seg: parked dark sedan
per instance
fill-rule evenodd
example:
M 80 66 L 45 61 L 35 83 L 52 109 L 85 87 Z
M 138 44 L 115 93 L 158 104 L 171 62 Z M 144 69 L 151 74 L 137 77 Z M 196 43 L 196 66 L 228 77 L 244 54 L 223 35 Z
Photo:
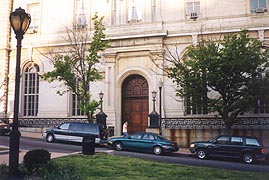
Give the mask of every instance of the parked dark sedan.
M 4 123 L 1 119 L 0 121 L 0 135 L 6 135 L 10 133 L 10 125 L 6 123 Z
M 114 149 L 119 151 L 124 150 L 130 150 L 146 152 L 151 152 L 157 155 L 159 155 L 163 153 L 168 153 L 178 151 L 179 148 L 177 144 L 155 133 L 145 132 L 138 132 L 131 135 L 118 137 L 113 137 L 109 139 L 107 143 L 109 147 L 114 148 Z
M 208 157 L 209 156 L 215 156 L 227 158 L 236 158 L 244 160 L 242 161 L 249 164 L 253 162 L 255 159 L 264 158 L 265 150 L 261 143 L 259 141 L 256 137 L 237 136 L 227 135 L 221 135 L 216 137 L 211 140 L 204 142 L 192 142 L 190 146 L 190 151 L 191 153 L 195 153 L 198 158 L 200 159 L 204 159 Z

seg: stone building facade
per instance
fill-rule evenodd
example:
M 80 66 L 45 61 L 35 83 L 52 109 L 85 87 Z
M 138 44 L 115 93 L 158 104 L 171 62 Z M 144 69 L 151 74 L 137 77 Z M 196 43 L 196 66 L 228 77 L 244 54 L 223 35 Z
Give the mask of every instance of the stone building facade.
M 160 58 L 164 49 L 168 47 L 173 51 L 177 50 L 178 54 L 182 54 L 188 46 L 195 44 L 203 37 L 219 37 L 229 33 L 235 33 L 243 29 L 248 29 L 252 37 L 256 37 L 266 46 L 269 41 L 269 11 L 269 0 L 139 0 L 25 0 L 1 0 L 0 9 L 0 18 L 1 22 L 0 31 L 0 83 L 5 82 L 0 90 L 0 117 L 12 117 L 16 50 L 16 41 L 14 33 L 10 30 L 9 15 L 16 8 L 21 7 L 31 14 L 32 22 L 22 42 L 21 70 L 22 74 L 21 78 L 20 117 L 29 118 L 63 118 L 82 117 L 76 106 L 76 100 L 71 92 L 61 96 L 55 94 L 60 85 L 42 80 L 39 76 L 53 69 L 48 52 L 55 54 L 67 54 L 68 44 L 65 39 L 67 27 L 74 30 L 79 29 L 89 30 L 91 36 L 93 31 L 93 23 L 91 19 L 97 11 L 99 16 L 103 16 L 106 28 L 105 32 L 111 46 L 103 52 L 98 67 L 105 77 L 102 81 L 91 84 L 90 89 L 94 99 L 99 100 L 99 92 L 104 92 L 103 109 L 107 116 L 107 125 L 114 128 L 116 136 L 122 133 L 122 125 L 125 121 L 129 122 L 129 132 L 149 130 L 149 113 L 153 110 L 152 91 L 157 91 L 156 103 L 157 111 L 161 110 L 162 118 L 203 117 L 192 112 L 186 112 L 186 102 L 175 95 L 175 86 L 156 65 L 160 66 L 167 63 L 164 59 Z M 183 145 L 190 143 L 182 139 L 190 132 L 184 132 L 172 127 L 164 129 L 164 135 L 172 137 L 177 141 L 183 141 Z M 190 134 L 188 138 L 199 139 L 200 135 Z M 158 86 L 159 82 L 164 83 L 160 93 Z M 268 138 L 268 132 L 266 131 L 260 136 Z M 256 115 L 266 117 L 266 113 Z

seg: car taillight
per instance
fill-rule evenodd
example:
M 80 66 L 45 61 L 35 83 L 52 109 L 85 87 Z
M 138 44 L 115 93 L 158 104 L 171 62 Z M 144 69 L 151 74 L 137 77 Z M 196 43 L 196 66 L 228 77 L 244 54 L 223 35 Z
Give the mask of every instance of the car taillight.
M 100 140 L 101 138 L 101 136 L 99 132 L 98 137 Z
M 265 148 L 262 148 L 261 151 L 262 154 L 265 154 Z

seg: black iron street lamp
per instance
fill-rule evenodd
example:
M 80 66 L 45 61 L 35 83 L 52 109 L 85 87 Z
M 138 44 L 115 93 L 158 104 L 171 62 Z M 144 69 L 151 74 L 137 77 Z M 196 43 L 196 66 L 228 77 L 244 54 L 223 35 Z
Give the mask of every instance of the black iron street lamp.
M 150 119 L 150 123 L 149 128 L 159 128 L 159 115 L 156 111 L 155 108 L 156 96 L 157 92 L 156 91 L 152 91 L 152 96 L 153 106 L 153 110 L 149 115 Z
M 161 111 L 162 103 L 162 99 L 161 94 L 162 96 L 162 91 L 163 81 L 162 83 L 161 78 L 159 82 L 158 81 L 159 93 L 159 124 L 160 122 L 159 126 L 160 130 L 159 128 L 159 134 L 162 135 L 162 109 Z
M 101 109 L 100 108 L 101 112 L 103 111 L 103 107 L 102 106 L 104 93 L 101 91 L 99 94 L 100 101 Z
M 19 124 L 18 119 L 19 107 L 19 103 L 20 81 L 20 71 L 21 49 L 21 44 L 23 37 L 23 36 L 27 30 L 30 24 L 31 20 L 30 14 L 26 13 L 24 9 L 20 8 L 19 8 L 10 14 L 10 22 L 15 34 L 16 34 L 17 44 L 16 65 L 15 87 L 14 106 L 14 114 L 11 133 L 10 136 L 10 140 L 9 161 L 9 168 L 10 174 L 14 175 L 18 175 L 19 173 L 18 169 L 19 159 L 19 151 L 20 135 L 21 135 L 18 129 Z
M 106 120 L 107 116 L 103 111 L 103 104 L 102 106 L 104 94 L 102 91 L 99 93 L 100 103 L 101 108 L 100 106 L 100 111 L 97 115 L 96 113 L 96 123 L 99 124 L 106 126 Z
M 152 91 L 152 95 L 153 107 L 153 112 L 156 112 L 155 108 L 156 96 L 157 92 L 156 91 Z

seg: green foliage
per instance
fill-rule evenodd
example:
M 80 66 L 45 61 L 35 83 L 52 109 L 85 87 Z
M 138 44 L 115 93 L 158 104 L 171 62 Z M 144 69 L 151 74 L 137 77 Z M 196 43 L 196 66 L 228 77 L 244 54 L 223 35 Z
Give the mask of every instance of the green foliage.
M 97 101 L 92 100 L 89 87 L 91 82 L 99 81 L 103 78 L 96 67 L 96 64 L 99 63 L 100 55 L 99 53 L 104 50 L 108 45 L 108 41 L 104 40 L 106 35 L 104 33 L 105 27 L 103 23 L 103 17 L 99 18 L 97 14 L 91 19 L 94 21 L 94 34 L 89 45 L 88 40 L 89 42 L 87 31 L 68 30 L 67 35 L 67 40 L 70 44 L 71 48 L 70 55 L 63 55 L 57 54 L 54 58 L 53 64 L 55 69 L 42 75 L 42 78 L 49 81 L 49 82 L 58 81 L 62 83 L 64 88 L 59 89 L 57 93 L 61 95 L 71 90 L 79 99 L 79 107 L 82 111 L 86 113 L 89 122 L 92 122 L 92 115 L 94 111 L 99 104 Z
M 6 164 L 0 164 L 0 177 L 5 175 L 7 175 L 9 168 Z M 0 179 L 1 179 L 2 178 L 0 178 Z
M 177 94 L 185 98 L 187 96 L 191 98 L 191 104 L 202 108 L 206 112 L 218 112 L 223 119 L 228 131 L 234 123 L 237 116 L 241 113 L 248 111 L 251 106 L 254 102 L 255 96 L 254 90 L 257 89 L 257 76 L 260 68 L 264 66 L 267 60 L 267 55 L 261 51 L 261 43 L 257 40 L 248 36 L 246 31 L 241 31 L 240 34 L 231 34 L 224 37 L 224 39 L 218 42 L 207 42 L 203 40 L 196 46 L 191 46 L 189 47 L 181 60 L 174 61 L 172 67 L 168 68 L 168 75 L 178 86 Z
M 27 170 L 27 174 L 31 174 L 37 171 L 39 167 L 43 164 L 47 163 L 50 159 L 51 158 L 50 154 L 47 150 L 41 149 L 33 149 L 35 150 L 31 150 L 26 153 L 23 160 L 23 163 Z
M 80 175 L 80 167 L 74 165 L 74 163 L 70 164 L 57 163 L 51 161 L 41 167 L 38 171 L 38 176 L 39 176 L 41 180 L 50 180 L 54 179 L 63 180 L 80 180 L 82 179 Z

